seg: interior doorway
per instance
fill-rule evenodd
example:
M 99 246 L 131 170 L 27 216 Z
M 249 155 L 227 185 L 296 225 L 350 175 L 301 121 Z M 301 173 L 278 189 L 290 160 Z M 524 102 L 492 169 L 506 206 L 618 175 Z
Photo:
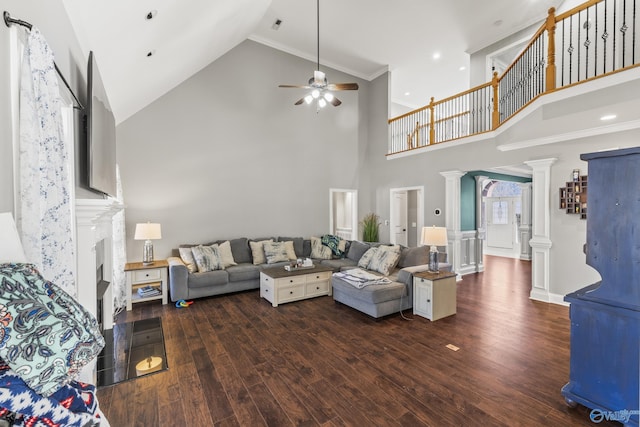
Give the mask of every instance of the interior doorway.
M 343 239 L 354 240 L 358 240 L 358 195 L 357 190 L 351 189 L 330 189 L 330 228 L 329 233 Z
M 512 258 L 520 258 L 520 236 L 518 231 L 522 215 L 522 191 L 520 185 L 516 182 L 487 179 L 483 184 L 482 197 L 482 212 L 481 221 L 486 234 L 484 241 L 483 254 L 488 255 L 501 256 Z
M 420 243 L 420 233 L 424 224 L 424 186 L 413 187 L 396 188 L 390 189 L 390 242 L 393 244 L 400 244 L 407 247 L 417 247 Z

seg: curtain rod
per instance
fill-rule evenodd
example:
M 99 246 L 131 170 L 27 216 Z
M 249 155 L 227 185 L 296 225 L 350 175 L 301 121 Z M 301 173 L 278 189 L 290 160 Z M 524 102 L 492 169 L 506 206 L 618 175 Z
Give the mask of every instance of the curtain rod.
M 73 108 L 82 110 L 84 108 L 82 104 L 79 100 L 55 62 L 54 61 L 54 66 L 57 73 L 62 80 L 64 84 L 69 91 L 75 101 L 77 105 L 74 105 Z M 3 15 L 4 21 L 7 27 L 11 27 L 11 24 L 16 24 L 25 27 L 29 30 L 33 29 L 31 24 L 23 20 L 12 18 L 9 13 L 10 12 L 4 11 Z

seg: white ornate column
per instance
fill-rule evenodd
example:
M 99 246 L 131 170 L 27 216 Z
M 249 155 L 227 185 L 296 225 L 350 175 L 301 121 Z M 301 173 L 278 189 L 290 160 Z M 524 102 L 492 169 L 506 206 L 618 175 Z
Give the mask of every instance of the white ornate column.
M 530 242 L 532 253 L 532 287 L 530 295 L 531 299 L 550 302 L 549 286 L 550 274 L 549 256 L 552 243 L 550 236 L 550 173 L 551 165 L 558 159 L 551 158 L 524 162 L 533 169 L 532 196 L 532 237 Z
M 482 208 L 483 186 L 484 182 L 489 177 L 477 175 L 479 176 L 475 176 L 476 184 L 476 243 L 475 247 L 476 255 L 476 272 L 484 272 L 483 253 L 484 241 L 486 237 L 486 231 L 482 222 Z
M 453 270 L 458 275 L 457 279 L 461 280 L 461 242 L 462 238 L 461 225 L 461 186 L 460 179 L 467 172 L 457 171 L 446 171 L 440 173 L 445 179 L 445 218 L 450 250 L 447 251 L 449 255 Z
M 531 247 L 529 243 L 532 236 L 531 231 L 531 213 L 532 183 L 520 183 L 518 184 L 521 189 L 521 216 L 518 231 L 520 239 L 520 259 L 525 260 L 531 260 Z

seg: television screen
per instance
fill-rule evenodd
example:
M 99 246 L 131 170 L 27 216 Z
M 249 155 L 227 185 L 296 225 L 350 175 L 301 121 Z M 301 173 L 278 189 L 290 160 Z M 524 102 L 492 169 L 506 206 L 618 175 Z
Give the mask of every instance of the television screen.
M 117 188 L 116 177 L 116 130 L 115 121 L 97 65 L 94 54 L 90 51 L 88 65 L 88 77 L 87 128 L 88 182 L 89 188 L 95 191 L 115 197 Z

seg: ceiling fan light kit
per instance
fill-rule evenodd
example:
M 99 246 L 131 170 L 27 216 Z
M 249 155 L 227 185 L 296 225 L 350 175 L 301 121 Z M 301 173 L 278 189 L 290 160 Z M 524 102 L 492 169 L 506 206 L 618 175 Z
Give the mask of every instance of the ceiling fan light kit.
M 300 105 L 304 103 L 311 104 L 315 98 L 317 102 L 317 112 L 320 108 L 324 108 L 329 103 L 336 107 L 343 103 L 329 91 L 354 90 L 358 90 L 358 83 L 343 83 L 329 84 L 324 72 L 320 70 L 319 41 L 319 0 L 316 0 L 317 4 L 317 70 L 314 70 L 313 77 L 309 79 L 308 85 L 278 85 L 282 88 L 298 88 L 310 90 L 311 92 L 293 104 Z

